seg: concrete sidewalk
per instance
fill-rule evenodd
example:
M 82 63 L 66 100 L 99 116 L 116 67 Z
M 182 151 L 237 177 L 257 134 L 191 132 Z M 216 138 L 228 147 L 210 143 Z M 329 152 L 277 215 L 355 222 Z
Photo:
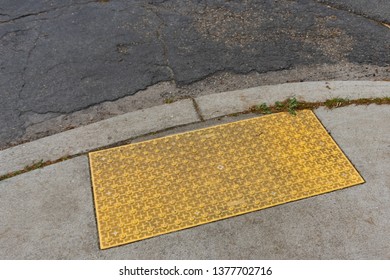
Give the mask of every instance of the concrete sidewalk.
M 362 185 L 216 222 L 103 251 L 99 249 L 88 162 L 85 152 L 120 142 L 134 142 L 251 117 L 254 114 L 240 114 L 234 117 L 224 116 L 246 110 L 251 106 L 265 102 L 269 104 L 294 96 L 300 100 L 315 101 L 338 97 L 351 99 L 389 96 L 390 82 L 365 83 L 323 82 L 291 84 L 199 97 L 195 101 L 185 100 L 150 109 L 146 118 L 142 112 L 136 112 L 105 121 L 45 138 L 0 152 L 1 170 L 17 171 L 37 160 L 55 160 L 70 152 L 74 158 L 23 174 L 0 182 L 0 259 L 7 259 L 390 259 L 390 253 L 390 143 L 390 105 L 351 106 L 329 110 L 322 107 L 314 111 L 367 182 Z M 97 142 L 95 135 L 101 135 Z M 118 130 L 111 134 L 110 129 Z

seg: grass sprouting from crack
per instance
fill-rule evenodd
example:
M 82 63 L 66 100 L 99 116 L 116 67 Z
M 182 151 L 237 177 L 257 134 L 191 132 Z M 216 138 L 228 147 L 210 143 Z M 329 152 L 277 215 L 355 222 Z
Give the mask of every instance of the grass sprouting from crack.
M 382 105 L 386 104 L 390 105 L 390 97 L 374 98 L 362 98 L 354 100 L 350 100 L 341 98 L 337 98 L 329 99 L 323 102 L 312 102 L 298 101 L 295 97 L 282 101 L 278 101 L 273 105 L 270 106 L 265 103 L 250 108 L 250 110 L 239 113 L 233 114 L 230 116 L 236 116 L 242 114 L 253 112 L 254 113 L 267 114 L 281 112 L 288 112 L 295 115 L 297 110 L 310 109 L 314 109 L 325 106 L 329 109 L 351 105 L 368 105 L 373 104 Z M 59 159 L 52 161 L 44 161 L 42 160 L 17 171 L 0 176 L 0 181 L 25 173 L 76 157 L 87 154 L 87 152 L 69 156 L 65 156 Z M 129 144 L 128 140 L 104 147 L 100 147 L 99 149 L 108 148 L 120 145 Z M 171 102 L 170 98 L 164 102 L 170 104 Z M 165 131 L 152 132 L 150 135 Z
M 299 101 L 294 97 L 282 101 L 278 101 L 273 104 L 275 105 L 268 105 L 265 103 L 255 106 L 250 109 L 250 112 L 258 113 L 263 114 L 267 114 L 281 112 L 288 112 L 293 115 L 296 115 L 296 110 L 311 109 L 316 109 L 320 107 L 324 106 L 330 109 L 352 105 L 363 105 L 378 104 L 376 105 L 390 104 L 390 97 L 376 98 L 364 98 L 353 100 L 346 99 L 342 98 L 337 98 L 329 99 L 323 102 L 313 102 Z
M 257 112 L 264 114 L 269 114 L 277 112 L 288 111 L 291 115 L 296 115 L 296 110 L 299 109 L 299 104 L 300 104 L 295 97 L 294 98 L 290 98 L 284 101 L 277 101 L 273 106 L 269 106 L 265 103 L 263 103 L 259 105 L 254 108 Z
M 0 181 L 19 175 L 25 173 L 38 169 L 42 168 L 49 165 L 63 161 L 64 161 L 71 158 L 70 156 L 66 156 L 54 161 L 45 161 L 41 160 L 33 164 L 27 166 L 21 170 L 20 170 L 13 172 L 0 176 Z

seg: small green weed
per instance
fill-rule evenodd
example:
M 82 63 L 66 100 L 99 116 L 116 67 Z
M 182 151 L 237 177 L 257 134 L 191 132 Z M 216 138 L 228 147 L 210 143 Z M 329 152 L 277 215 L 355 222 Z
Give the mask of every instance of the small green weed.
M 276 101 L 274 107 L 275 105 L 275 109 L 280 110 L 282 110 L 284 106 L 284 104 L 282 102 L 278 101 Z
M 263 103 L 259 105 L 258 104 L 257 109 L 258 111 L 263 114 L 268 114 L 272 113 L 271 109 L 270 108 L 266 103 Z
M 298 109 L 299 105 L 299 103 L 295 97 L 288 99 L 287 103 L 288 107 L 288 112 L 293 115 L 296 115 L 296 110 Z
M 170 104 L 174 102 L 174 99 L 172 98 L 166 98 L 164 101 L 165 104 Z

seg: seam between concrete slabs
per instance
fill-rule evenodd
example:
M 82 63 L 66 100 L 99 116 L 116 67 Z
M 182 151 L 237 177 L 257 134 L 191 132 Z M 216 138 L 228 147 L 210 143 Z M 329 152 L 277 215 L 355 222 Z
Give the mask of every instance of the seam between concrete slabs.
M 379 98 L 390 95 L 390 82 L 343 81 L 325 82 L 317 82 L 292 83 L 270 86 L 265 86 L 235 91 L 218 93 L 199 97 L 194 99 L 186 99 L 172 103 L 132 112 L 47 137 L 41 139 L 0 151 L 0 176 L 23 170 L 25 167 L 41 161 L 55 161 L 67 156 L 73 157 L 87 152 L 112 145 L 150 133 L 211 119 L 246 111 L 253 106 L 261 103 L 272 104 L 278 101 L 293 97 L 301 101 L 318 102 L 334 98 Z

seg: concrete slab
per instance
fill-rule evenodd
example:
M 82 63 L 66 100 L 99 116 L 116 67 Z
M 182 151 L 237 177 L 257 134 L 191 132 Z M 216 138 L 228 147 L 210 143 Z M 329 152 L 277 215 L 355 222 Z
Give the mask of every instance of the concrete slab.
M 0 176 L 15 171 L 23 169 L 26 166 L 41 161 L 55 160 L 65 156 L 75 155 L 93 150 L 102 147 L 140 136 L 141 135 L 176 126 L 187 124 L 199 121 L 199 118 L 191 100 L 184 100 L 174 103 L 154 107 L 125 114 L 82 127 L 60 133 L 8 149 L 0 151 Z
M 273 104 L 277 101 L 282 101 L 291 97 L 296 97 L 298 100 L 312 102 L 324 101 L 328 99 L 339 97 L 349 99 L 370 98 L 390 96 L 390 82 L 376 81 L 356 81 L 352 82 L 344 81 L 331 81 L 327 82 L 322 82 L 291 83 L 251 88 L 243 90 L 220 93 L 199 97 L 195 99 L 199 107 L 201 115 L 205 119 L 209 119 L 245 111 L 253 106 L 265 103 L 269 105 Z
M 320 109 L 315 112 L 366 180 L 366 184 L 229 219 L 103 251 L 99 250 L 89 174 L 88 162 L 85 156 L 59 163 L 0 182 L 0 259 L 7 259 L 390 259 L 390 253 L 390 171 L 390 124 L 386 120 L 390 119 L 390 106 L 351 106 L 332 110 Z M 216 124 L 218 120 L 213 120 L 211 124 Z M 205 126 L 211 123 L 205 122 Z

